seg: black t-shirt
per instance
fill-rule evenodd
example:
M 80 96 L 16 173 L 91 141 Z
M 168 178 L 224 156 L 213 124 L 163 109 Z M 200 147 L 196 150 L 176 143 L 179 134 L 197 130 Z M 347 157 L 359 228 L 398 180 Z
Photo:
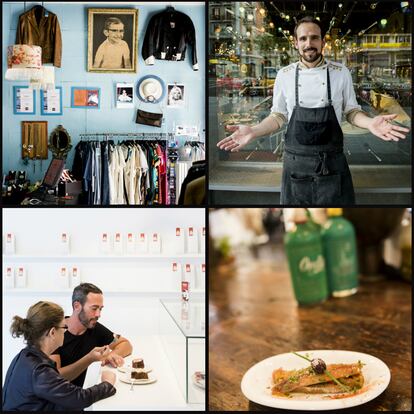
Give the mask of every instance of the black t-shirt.
M 94 347 L 98 347 L 110 344 L 114 339 L 113 333 L 103 325 L 97 322 L 94 328 L 88 329 L 81 335 L 74 335 L 67 331 L 65 332 L 63 345 L 54 351 L 53 354 L 59 354 L 61 359 L 61 366 L 64 367 L 72 364 L 80 359 L 90 352 Z M 75 385 L 82 387 L 86 376 L 86 369 L 78 377 L 71 381 Z

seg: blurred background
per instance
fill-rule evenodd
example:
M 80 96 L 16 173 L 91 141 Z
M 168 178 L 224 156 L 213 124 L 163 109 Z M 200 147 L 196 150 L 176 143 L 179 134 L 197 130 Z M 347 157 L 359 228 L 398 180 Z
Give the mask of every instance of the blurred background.
M 362 411 L 400 411 L 411 410 L 411 348 L 412 210 L 403 208 L 341 208 L 293 209 L 269 208 L 224 208 L 209 210 L 209 410 L 269 410 L 247 399 L 241 391 L 240 383 L 247 370 L 264 359 L 293 351 L 314 350 L 345 350 L 369 354 L 382 360 L 391 370 L 391 382 L 385 391 L 377 398 L 360 406 Z

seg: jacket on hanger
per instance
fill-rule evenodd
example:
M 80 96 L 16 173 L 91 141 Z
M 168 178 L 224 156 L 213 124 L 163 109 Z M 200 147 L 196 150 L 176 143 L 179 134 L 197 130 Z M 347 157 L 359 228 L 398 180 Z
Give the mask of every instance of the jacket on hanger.
M 142 55 L 147 65 L 153 65 L 156 59 L 178 61 L 185 60 L 185 56 L 187 45 L 191 47 L 192 66 L 194 71 L 199 69 L 196 50 L 196 39 L 194 26 L 192 21 L 189 16 L 170 7 L 169 6 L 166 10 L 155 15 L 150 20 L 145 35 L 142 50 Z
M 36 6 L 28 11 L 20 15 L 16 33 L 16 44 L 36 45 L 42 47 L 42 63 L 53 63 L 54 66 L 61 67 L 62 42 L 60 28 L 57 16 L 53 13 L 40 6 Z

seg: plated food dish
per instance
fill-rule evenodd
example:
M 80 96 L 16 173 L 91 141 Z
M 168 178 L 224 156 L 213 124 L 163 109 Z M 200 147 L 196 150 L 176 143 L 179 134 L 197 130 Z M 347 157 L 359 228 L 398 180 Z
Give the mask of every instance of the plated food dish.
M 388 368 L 382 361 L 375 357 L 367 354 L 349 351 L 314 350 L 276 355 L 266 359 L 251 367 L 245 374 L 242 380 L 241 386 L 243 394 L 251 401 L 271 407 L 298 410 L 325 410 L 346 408 L 366 403 L 381 394 L 388 386 L 390 379 L 390 372 Z
M 122 373 L 120 374 L 119 375 L 119 380 L 125 383 L 136 385 L 144 385 L 153 383 L 157 381 L 156 377 L 151 373 L 152 374 L 144 374 L 147 375 L 147 378 L 141 378 L 137 379 L 135 378 L 131 378 L 131 373 Z

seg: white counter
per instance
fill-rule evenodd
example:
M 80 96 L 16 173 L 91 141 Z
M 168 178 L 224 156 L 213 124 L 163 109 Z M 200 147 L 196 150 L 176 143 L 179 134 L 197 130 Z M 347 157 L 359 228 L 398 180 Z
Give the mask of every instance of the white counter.
M 158 379 L 155 383 L 144 385 L 134 385 L 132 392 L 130 385 L 120 381 L 117 374 L 117 380 L 115 384 L 117 391 L 115 395 L 106 399 L 97 402 L 85 410 L 104 411 L 139 410 L 151 411 L 180 410 L 178 411 L 196 410 L 205 411 L 205 404 L 186 404 L 185 399 L 178 386 L 176 378 L 168 359 L 165 354 L 159 339 L 157 336 L 143 336 L 136 338 L 129 338 L 133 345 L 133 354 L 125 359 L 126 364 L 133 358 L 140 357 L 144 359 L 145 366 L 152 368 L 152 374 Z M 118 370 L 107 366 L 101 367 L 98 361 L 88 368 L 84 385 L 84 389 L 100 382 L 100 373 L 101 369 L 108 369 L 115 373 L 120 374 Z

